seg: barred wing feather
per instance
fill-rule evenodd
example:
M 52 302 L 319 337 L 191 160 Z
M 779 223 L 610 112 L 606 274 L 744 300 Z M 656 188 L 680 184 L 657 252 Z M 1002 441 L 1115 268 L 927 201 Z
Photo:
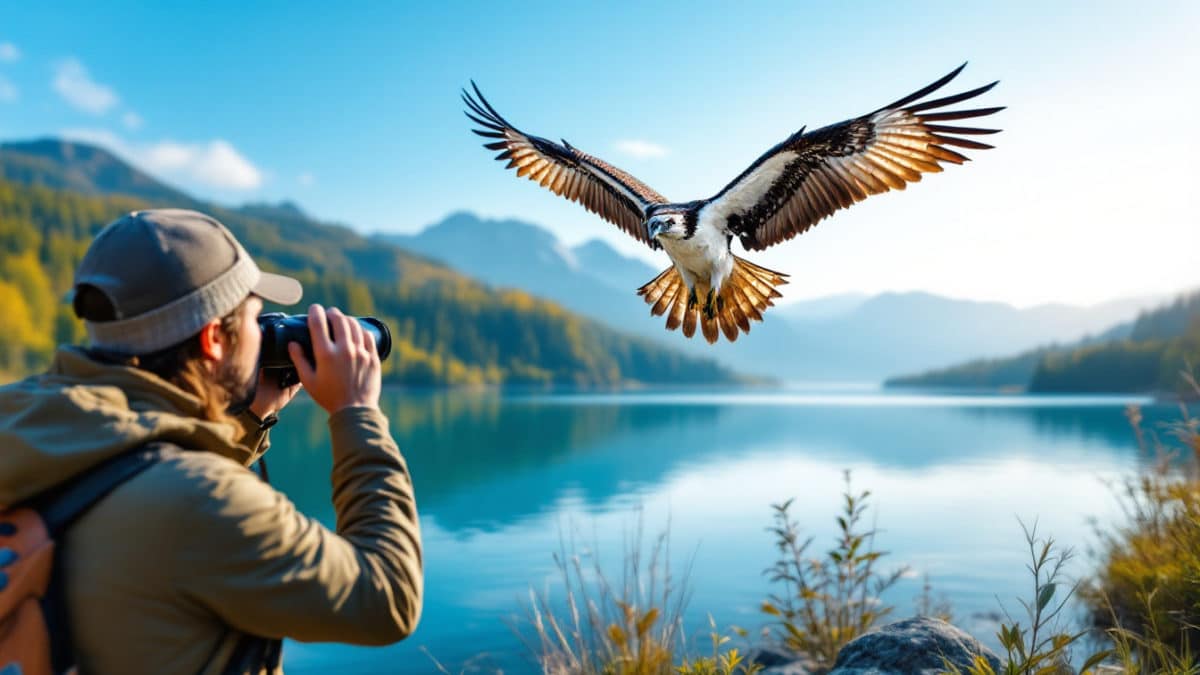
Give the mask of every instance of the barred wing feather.
M 472 81 L 474 95 L 464 90 L 463 99 L 470 111 L 465 115 L 482 128 L 473 130 L 477 135 L 496 140 L 483 144 L 487 149 L 500 151 L 495 159 L 509 162 L 505 168 L 516 169 L 518 177 L 526 177 L 557 194 L 580 204 L 652 248 L 659 248 L 658 242 L 650 239 L 643 225 L 648 206 L 668 202 L 665 198 L 632 176 L 600 159 L 576 149 L 565 141 L 561 144 L 521 132 L 499 115 Z
M 946 107 L 974 98 L 990 90 L 997 82 L 955 95 L 928 101 L 920 101 L 952 80 L 961 72 L 965 64 L 932 84 L 872 113 L 807 133 L 803 129 L 768 151 L 718 194 L 701 211 L 700 218 L 713 218 L 738 236 L 745 249 L 762 250 L 803 233 L 819 221 L 874 194 L 904 189 L 908 183 L 920 181 L 922 174 L 942 171 L 941 163 L 963 164 L 968 158 L 947 146 L 981 150 L 993 147 L 966 137 L 996 133 L 1000 130 L 943 124 L 943 122 L 988 116 L 1004 108 L 996 107 L 945 111 Z

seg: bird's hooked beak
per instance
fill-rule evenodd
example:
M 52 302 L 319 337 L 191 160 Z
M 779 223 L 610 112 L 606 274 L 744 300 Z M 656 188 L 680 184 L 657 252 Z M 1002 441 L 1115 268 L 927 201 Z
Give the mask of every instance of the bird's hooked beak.
M 669 221 L 658 217 L 654 217 L 649 220 L 647 224 L 649 238 L 652 240 L 657 239 L 660 234 L 666 231 L 669 227 Z

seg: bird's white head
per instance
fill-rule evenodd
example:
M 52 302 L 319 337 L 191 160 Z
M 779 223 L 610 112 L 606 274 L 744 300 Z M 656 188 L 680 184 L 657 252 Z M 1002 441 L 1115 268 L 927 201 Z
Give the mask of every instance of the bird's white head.
M 688 230 L 686 224 L 686 214 L 682 212 L 659 212 L 647 219 L 646 224 L 648 234 L 651 239 L 684 239 L 688 237 Z

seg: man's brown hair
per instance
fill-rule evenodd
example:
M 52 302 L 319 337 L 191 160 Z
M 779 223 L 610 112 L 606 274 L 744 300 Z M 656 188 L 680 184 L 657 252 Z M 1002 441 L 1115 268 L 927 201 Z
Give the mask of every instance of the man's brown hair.
M 114 361 L 152 373 L 199 399 L 201 403 L 201 417 L 209 421 L 231 423 L 235 422 L 227 412 L 233 393 L 242 383 L 231 380 L 244 374 L 220 368 L 214 373 L 205 368 L 198 333 L 182 342 L 148 354 L 130 356 L 107 353 L 99 354 L 104 360 Z M 73 305 L 77 317 L 88 321 L 101 322 L 116 320 L 115 309 L 103 291 L 93 286 L 83 285 L 76 290 Z M 231 311 L 220 319 L 220 330 L 229 339 L 230 350 L 235 350 L 241 339 L 239 318 L 249 300 L 249 295 Z

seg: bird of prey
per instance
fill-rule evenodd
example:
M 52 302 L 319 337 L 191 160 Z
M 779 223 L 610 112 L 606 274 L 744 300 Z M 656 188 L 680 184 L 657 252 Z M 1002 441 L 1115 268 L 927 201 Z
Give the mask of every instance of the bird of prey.
M 698 325 L 709 343 L 715 343 L 722 332 L 731 343 L 778 298 L 787 275 L 764 268 L 733 254 L 730 243 L 736 237 L 746 250 L 762 250 L 797 236 L 840 209 L 890 189 L 904 190 L 907 183 L 919 181 L 923 173 L 942 171 L 941 162 L 961 164 L 969 159 L 948 146 L 981 150 L 993 147 L 966 137 L 1000 131 L 943 123 L 992 115 L 1004 107 L 946 110 L 948 106 L 972 99 L 992 89 L 997 81 L 969 91 L 932 100 L 923 100 L 956 77 L 966 63 L 932 84 L 870 113 L 813 131 L 800 130 L 769 150 L 712 198 L 674 203 L 622 170 L 563 141 L 562 145 L 521 131 L 496 112 L 472 80 L 473 94 L 463 91 L 467 117 L 479 126 L 473 133 L 492 140 L 484 144 L 517 173 L 586 208 L 652 248 L 665 250 L 674 264 L 638 290 L 655 317 L 667 313 L 666 327 L 692 338 Z

